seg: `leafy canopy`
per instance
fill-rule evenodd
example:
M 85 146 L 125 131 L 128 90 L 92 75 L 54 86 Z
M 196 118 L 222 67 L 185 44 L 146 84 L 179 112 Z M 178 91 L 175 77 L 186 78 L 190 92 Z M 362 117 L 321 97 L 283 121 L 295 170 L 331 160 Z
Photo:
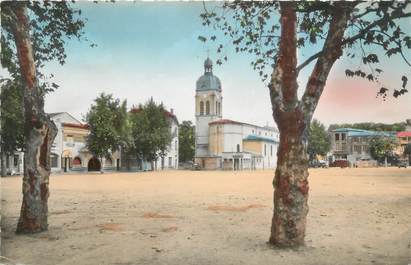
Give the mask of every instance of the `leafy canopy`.
M 52 81 L 53 75 L 47 75 L 43 72 L 45 64 L 56 59 L 61 65 L 65 63 L 66 58 L 65 43 L 70 39 L 75 38 L 79 40 L 85 39 L 83 30 L 85 20 L 81 18 L 81 10 L 73 9 L 68 2 L 48 2 L 27 2 L 28 13 L 30 20 L 30 34 L 36 66 L 36 72 L 40 88 L 43 94 L 57 89 L 58 85 Z M 2 67 L 6 70 L 6 75 L 0 79 L 1 95 L 1 119 L 2 129 L 1 133 L 2 139 L 1 143 L 2 147 L 5 152 L 11 153 L 20 149 L 24 146 L 24 126 L 23 99 L 22 82 L 13 32 L 13 26 L 16 22 L 12 9 L 13 1 L 3 1 L 1 4 L 1 52 L 0 59 Z
M 98 97 L 97 97 L 86 116 L 86 120 L 90 128 L 90 132 L 87 138 L 86 144 L 88 149 L 96 156 L 101 158 L 109 156 L 113 152 L 117 150 L 119 146 L 124 145 L 127 138 L 128 138 L 126 101 L 120 102 L 119 98 L 115 100 L 111 94 L 107 95 L 103 93 Z
M 406 127 L 406 123 L 404 122 L 390 124 L 378 123 L 369 122 L 365 122 L 363 123 L 359 123 L 347 124 L 349 123 L 343 124 L 331 124 L 329 127 L 328 131 L 331 131 L 338 128 L 351 128 L 368 130 L 377 131 L 385 131 L 394 132 L 405 131 Z
M 81 10 L 73 8 L 69 2 L 43 1 L 35 1 L 33 2 L 27 2 L 28 13 L 30 21 L 29 23 L 35 63 L 36 63 L 37 77 L 39 80 L 40 87 L 45 94 L 58 88 L 57 84 L 51 81 L 53 74 L 47 75 L 44 72 L 45 63 L 55 60 L 62 65 L 66 62 L 66 57 L 65 43 L 69 40 L 74 38 L 80 40 L 84 40 L 89 41 L 84 36 L 83 30 L 86 20 L 81 18 Z M 20 74 L 13 34 L 13 26 L 15 22 L 15 18 L 11 7 L 14 1 L 3 1 L 1 4 L 1 46 L 2 50 L 1 55 L 1 64 L 8 72 L 11 79 L 20 80 Z M 95 47 L 95 44 L 90 45 Z
M 1 104 L 0 108 L 1 118 L 1 132 L 0 130 L 2 152 L 9 155 L 20 149 L 21 151 L 24 147 L 24 137 L 23 96 L 23 91 L 19 88 L 17 83 L 12 80 L 7 80 L 3 85 L 2 90 L 0 96 Z
M 372 156 L 375 160 L 382 162 L 385 158 L 392 157 L 394 154 L 394 149 L 397 147 L 398 143 L 397 139 L 394 137 L 387 137 L 379 136 L 372 139 L 371 140 L 369 145 L 371 157 Z
M 325 156 L 330 149 L 330 139 L 324 125 L 319 121 L 315 119 L 310 123 L 308 142 L 308 146 L 307 151 L 309 155 L 309 157 L 311 161 L 315 159 L 317 155 Z
M 411 46 L 410 30 L 403 29 L 404 25 L 410 24 L 410 1 L 352 1 L 347 3 L 350 11 L 348 25 L 341 46 L 345 52 L 345 57 L 350 60 L 355 67 L 346 70 L 345 74 L 349 77 L 360 77 L 375 83 L 380 87 L 378 94 L 385 98 L 389 90 L 380 77 L 384 69 L 380 62 L 382 57 L 389 57 L 398 56 L 407 67 L 411 66 L 411 62 L 409 57 Z M 237 53 L 245 53 L 253 55 L 252 66 L 259 74 L 263 81 L 269 81 L 272 69 L 277 59 L 279 48 L 281 27 L 278 22 L 280 5 L 278 1 L 235 1 L 231 2 L 224 2 L 221 7 L 208 8 L 204 2 L 204 11 L 201 15 L 203 25 L 211 28 L 216 32 L 224 35 L 199 36 L 200 41 L 216 42 L 217 52 L 221 55 L 216 64 L 221 64 L 229 59 L 224 54 L 224 49 L 229 46 L 233 47 Z M 297 66 L 297 73 L 320 57 L 325 51 L 325 47 L 322 46 L 326 40 L 331 20 L 338 1 L 329 2 L 315 1 L 302 1 L 294 4 L 297 15 L 297 47 L 301 48 L 311 46 L 312 50 L 318 49 Z M 404 73 L 399 73 L 399 82 L 394 85 L 391 90 L 393 96 L 397 97 L 407 92 L 406 86 L 408 81 L 409 69 Z M 226 38 L 230 39 L 229 43 L 224 42 Z
M 160 157 L 164 157 L 170 145 L 172 138 L 170 130 L 170 122 L 166 116 L 166 111 L 163 104 L 157 104 L 151 99 L 145 103 L 145 104 L 131 110 L 130 118 L 131 126 L 131 131 L 133 142 L 133 151 L 139 159 L 145 159 L 143 160 L 153 161 Z

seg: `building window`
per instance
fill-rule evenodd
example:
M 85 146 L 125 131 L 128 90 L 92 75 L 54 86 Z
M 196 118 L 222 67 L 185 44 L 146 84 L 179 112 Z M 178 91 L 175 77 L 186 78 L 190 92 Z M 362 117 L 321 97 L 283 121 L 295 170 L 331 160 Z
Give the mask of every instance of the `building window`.
M 270 152 L 272 157 L 273 153 L 273 146 L 271 144 L 270 148 L 271 146 L 270 150 L 271 148 Z
M 237 144 L 237 152 L 240 152 L 240 146 L 241 145 Z
M 176 139 L 175 144 L 175 150 L 178 150 L 178 141 Z
M 264 146 L 264 156 L 266 156 L 267 150 L 266 151 L 267 147 L 265 143 Z
M 54 168 L 58 167 L 58 155 L 53 153 L 52 153 L 50 157 L 51 161 L 51 167 Z
M 357 153 L 361 153 L 361 146 L 356 145 L 355 147 L 354 145 L 354 152 Z
M 335 134 L 335 140 L 338 141 L 339 141 L 339 134 Z
M 206 101 L 206 115 L 209 115 L 210 113 L 210 102 L 208 101 Z
M 200 101 L 200 115 L 204 115 L 204 102 L 202 101 Z
M 252 134 L 254 134 L 254 130 L 252 130 Z
M 169 164 L 168 162 L 168 167 L 172 167 L 172 157 L 170 157 L 168 158 L 169 162 L 168 160 Z
M 344 141 L 346 137 L 345 138 L 346 134 L 344 133 L 342 134 L 341 135 L 341 140 Z
M 17 167 L 18 165 L 19 160 L 19 156 L 18 155 L 14 155 L 14 167 Z

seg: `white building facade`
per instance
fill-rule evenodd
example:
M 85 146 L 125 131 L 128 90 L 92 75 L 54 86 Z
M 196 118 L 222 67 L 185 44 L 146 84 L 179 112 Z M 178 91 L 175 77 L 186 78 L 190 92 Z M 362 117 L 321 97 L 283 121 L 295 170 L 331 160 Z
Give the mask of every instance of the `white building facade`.
M 86 138 L 89 133 L 89 129 L 88 125 L 82 123 L 67 112 L 61 112 L 57 113 L 50 113 L 49 115 L 57 127 L 57 134 L 51 148 L 50 158 L 51 170 L 53 173 L 68 172 L 105 171 L 110 171 L 119 170 L 120 164 L 119 153 L 115 152 L 106 158 L 99 159 L 89 152 L 86 146 Z M 5 164 L 6 168 L 6 173 L 10 175 L 18 175 L 23 174 L 24 170 L 23 162 L 24 158 L 24 152 L 16 152 L 13 156 L 8 157 Z

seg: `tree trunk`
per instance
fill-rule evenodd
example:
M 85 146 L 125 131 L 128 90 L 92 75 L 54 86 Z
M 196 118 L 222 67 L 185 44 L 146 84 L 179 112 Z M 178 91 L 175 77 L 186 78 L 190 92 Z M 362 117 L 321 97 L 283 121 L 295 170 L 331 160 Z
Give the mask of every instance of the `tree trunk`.
M 306 141 L 303 135 L 306 127 L 301 119 L 297 118 L 302 116 L 300 112 L 296 111 L 282 115 L 285 119 L 280 127 L 280 141 L 279 148 L 277 153 L 278 157 L 276 170 L 273 184 L 274 188 L 274 212 L 272 220 L 271 234 L 269 242 L 280 247 L 290 247 L 302 245 L 304 244 L 306 221 L 306 217 L 308 213 L 308 203 L 307 205 L 309 187 L 308 182 L 308 157 L 306 147 Z
M 297 16 L 296 11 L 297 3 L 290 1 L 280 1 L 280 11 L 281 35 L 277 60 L 274 66 L 269 87 L 272 106 L 273 116 L 280 132 L 280 142 L 277 154 L 278 158 L 274 181 L 274 211 L 271 230 L 270 243 L 280 247 L 292 247 L 304 244 L 306 217 L 308 213 L 308 180 L 307 131 L 310 125 L 311 119 L 317 105 L 332 66 L 342 53 L 341 45 L 346 27 L 350 9 L 352 4 L 344 1 L 335 3 L 327 35 L 321 55 L 319 55 L 308 81 L 303 95 L 299 101 L 297 94 L 298 88 L 297 80 L 299 69 L 297 69 Z
M 4 155 L 2 151 L 0 154 L 0 156 L 1 162 L 0 160 L 1 166 L 1 177 L 5 177 L 6 175 L 6 171 L 5 164 Z
M 16 233 L 33 233 L 47 230 L 48 226 L 47 218 L 48 216 L 48 209 L 47 202 L 49 194 L 50 156 L 51 145 L 57 133 L 57 128 L 44 111 L 44 107 L 43 94 L 40 90 L 36 76 L 36 71 L 29 31 L 29 24 L 25 2 L 14 2 L 12 7 L 15 17 L 15 22 L 13 30 L 24 88 L 25 134 L 25 146 L 24 173 L 22 189 L 23 193 L 23 198 L 20 216 L 17 227 Z

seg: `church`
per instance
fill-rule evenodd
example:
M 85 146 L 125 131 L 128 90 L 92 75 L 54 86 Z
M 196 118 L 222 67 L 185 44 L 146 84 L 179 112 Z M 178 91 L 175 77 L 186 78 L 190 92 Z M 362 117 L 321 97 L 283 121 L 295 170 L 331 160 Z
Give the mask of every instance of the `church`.
M 210 58 L 207 58 L 204 63 L 204 74 L 196 81 L 195 106 L 195 119 L 196 123 L 195 138 L 195 162 L 201 169 L 249 170 L 275 168 L 277 160 L 277 152 L 279 140 L 279 134 L 277 129 L 273 127 L 256 125 L 228 119 L 224 119 L 222 114 L 223 108 L 222 86 L 219 78 L 213 74 L 213 64 Z

